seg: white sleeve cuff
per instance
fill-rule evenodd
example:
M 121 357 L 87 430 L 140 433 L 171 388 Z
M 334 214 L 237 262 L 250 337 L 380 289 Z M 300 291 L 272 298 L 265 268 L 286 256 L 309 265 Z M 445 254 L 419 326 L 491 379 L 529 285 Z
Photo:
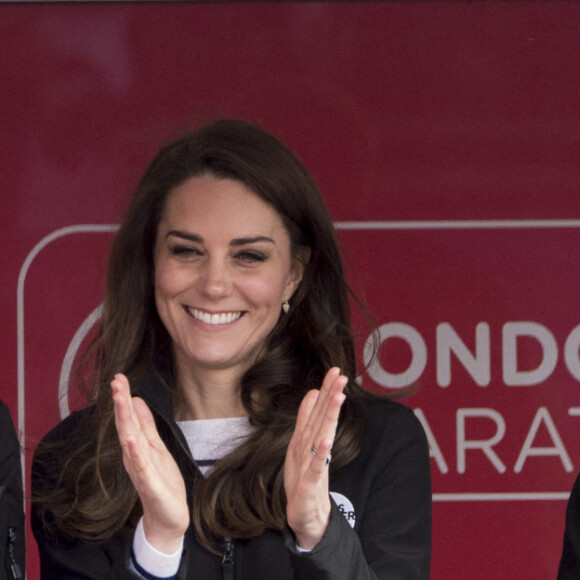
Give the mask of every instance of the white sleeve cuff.
M 312 551 L 311 549 L 304 549 L 299 546 L 297 542 L 295 543 L 295 547 L 298 553 L 308 553 Z
M 178 571 L 183 549 L 183 538 L 180 548 L 173 554 L 166 554 L 158 550 L 149 543 L 145 535 L 143 523 L 143 517 L 138 522 L 133 541 L 133 550 L 135 559 L 139 566 L 149 574 L 161 578 L 169 578 L 175 576 Z

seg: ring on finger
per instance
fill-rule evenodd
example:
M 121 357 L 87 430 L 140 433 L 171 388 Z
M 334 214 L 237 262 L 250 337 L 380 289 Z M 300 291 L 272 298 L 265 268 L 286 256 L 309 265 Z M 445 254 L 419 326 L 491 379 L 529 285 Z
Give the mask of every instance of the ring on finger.
M 332 460 L 332 454 L 329 450 L 329 452 L 325 460 L 325 466 L 328 466 Z M 316 447 L 315 447 L 313 443 L 311 446 L 311 452 L 315 457 L 318 451 Z

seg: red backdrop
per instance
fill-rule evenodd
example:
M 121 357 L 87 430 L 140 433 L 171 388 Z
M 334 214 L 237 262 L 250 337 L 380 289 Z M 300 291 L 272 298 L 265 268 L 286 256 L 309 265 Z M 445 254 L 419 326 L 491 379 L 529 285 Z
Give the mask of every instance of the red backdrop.
M 313 172 L 336 220 L 352 285 L 365 298 L 380 331 L 379 360 L 361 379 L 366 387 L 383 392 L 415 380 L 422 390 L 406 400 L 426 426 L 431 446 L 434 495 L 433 579 L 545 579 L 555 576 L 561 546 L 566 498 L 580 465 L 579 318 L 576 308 L 580 246 L 580 75 L 580 3 L 540 2 L 229 3 L 93 4 L 0 4 L 0 124 L 2 128 L 0 216 L 2 257 L 1 396 L 8 404 L 29 448 L 81 398 L 67 391 L 68 365 L 98 312 L 105 258 L 112 231 L 142 169 L 161 143 L 185 126 L 226 115 L 257 121 L 283 138 Z M 38 576 L 37 553 L 29 541 L 29 578 Z M 358 347 L 362 362 L 369 332 L 362 329 Z

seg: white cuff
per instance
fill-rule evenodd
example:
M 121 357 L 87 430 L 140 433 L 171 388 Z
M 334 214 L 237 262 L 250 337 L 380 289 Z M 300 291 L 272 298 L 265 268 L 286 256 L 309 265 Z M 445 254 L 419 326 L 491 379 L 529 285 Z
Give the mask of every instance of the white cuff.
M 143 517 L 138 522 L 133 541 L 133 550 L 135 559 L 139 566 L 149 574 L 162 578 L 169 578 L 176 575 L 178 571 L 183 549 L 183 538 L 180 548 L 173 554 L 166 554 L 158 550 L 149 543 L 145 535 L 143 523 Z
M 298 553 L 308 553 L 312 551 L 311 549 L 304 549 L 299 546 L 297 542 L 295 542 L 295 547 Z

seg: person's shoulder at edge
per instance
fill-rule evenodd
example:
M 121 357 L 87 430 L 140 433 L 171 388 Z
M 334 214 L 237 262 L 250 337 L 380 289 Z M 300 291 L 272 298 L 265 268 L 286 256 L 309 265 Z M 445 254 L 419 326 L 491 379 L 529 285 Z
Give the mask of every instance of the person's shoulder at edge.
M 2 445 L 0 449 L 0 456 L 7 454 L 12 453 L 14 449 L 18 450 L 18 442 L 10 410 L 6 404 L 0 399 L 0 430 L 2 441 Z

